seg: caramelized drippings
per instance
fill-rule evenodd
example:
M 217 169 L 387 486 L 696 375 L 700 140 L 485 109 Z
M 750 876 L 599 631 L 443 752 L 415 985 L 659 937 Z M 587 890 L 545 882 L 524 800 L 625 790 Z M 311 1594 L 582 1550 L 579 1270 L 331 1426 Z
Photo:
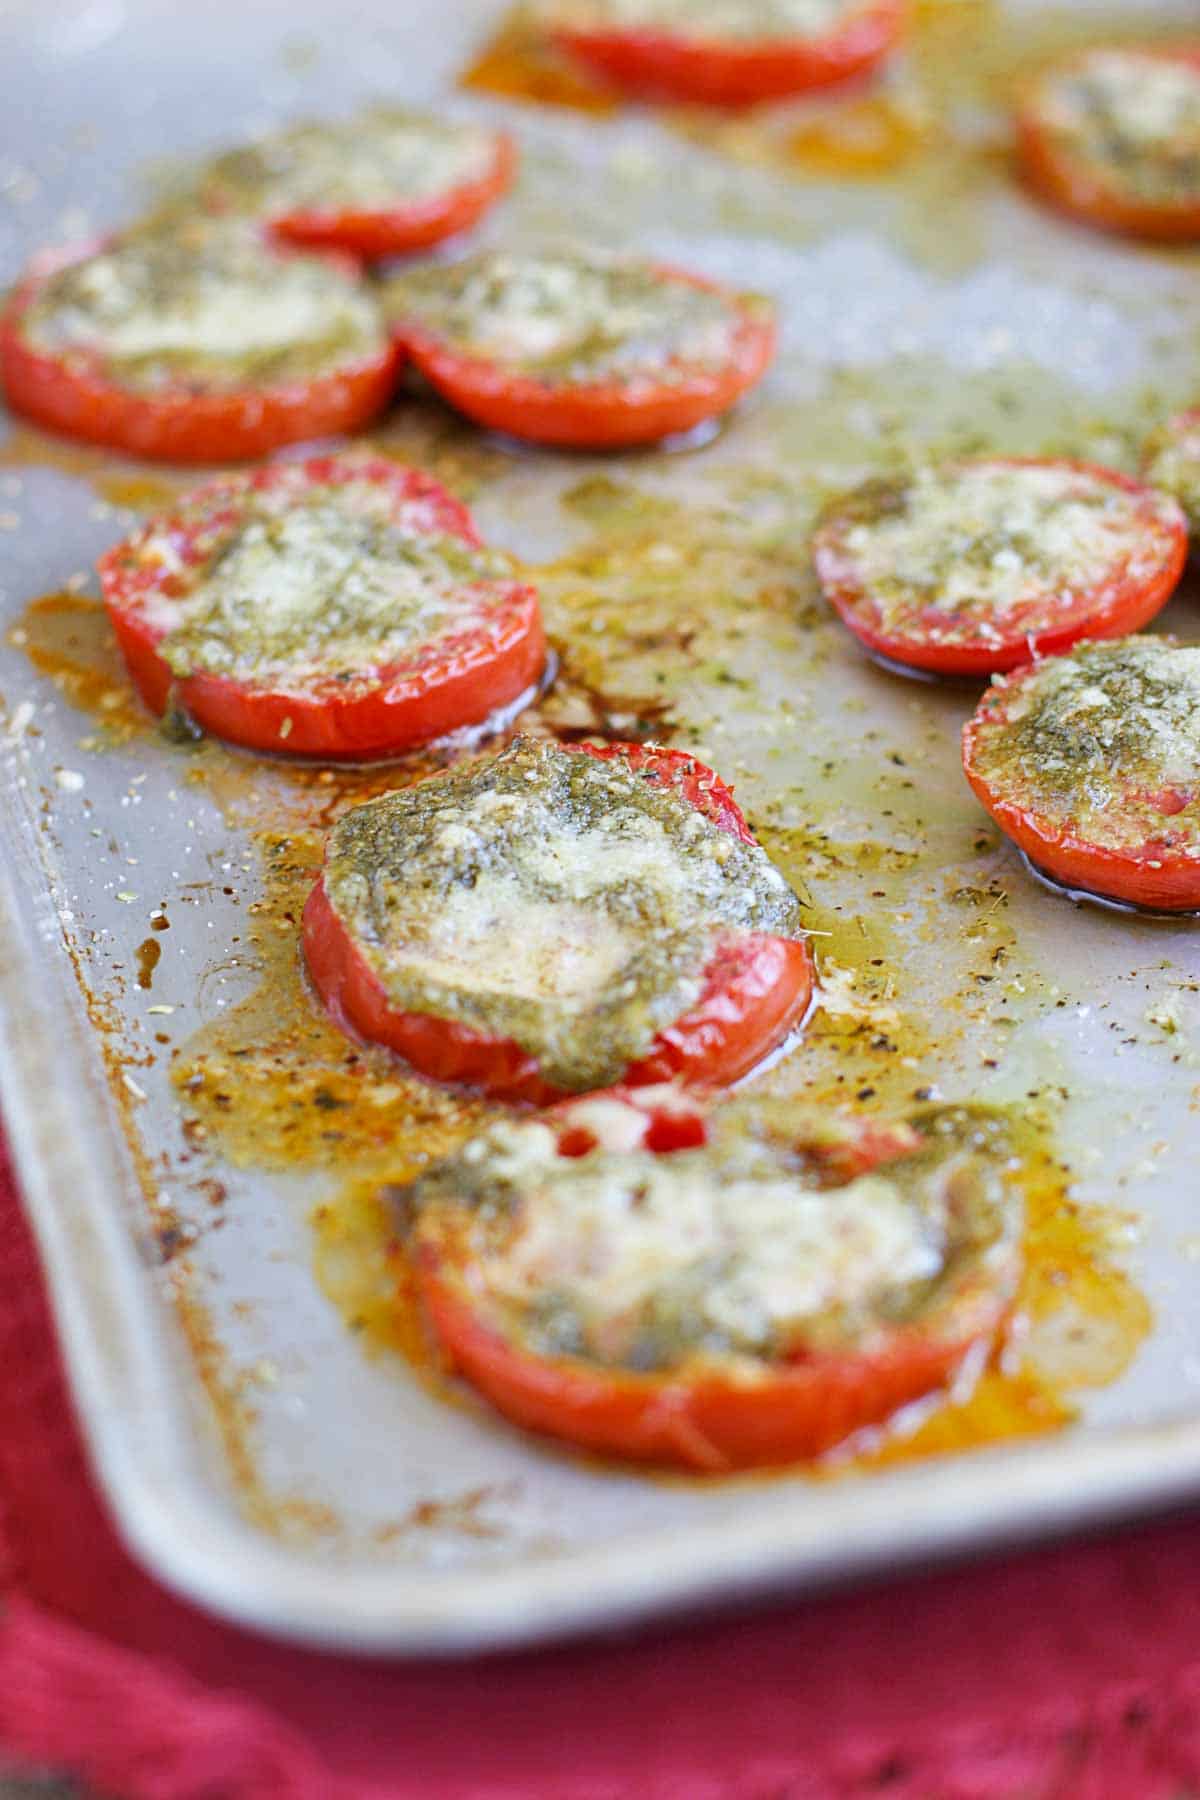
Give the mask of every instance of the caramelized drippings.
M 7 634 L 7 642 L 20 649 L 72 705 L 90 716 L 103 730 L 100 739 L 83 747 L 117 746 L 154 729 L 154 722 L 131 688 L 102 603 L 81 593 L 62 591 L 39 596 L 27 605 L 17 624 Z
M 508 99 L 601 116 L 613 113 L 621 104 L 619 96 L 575 67 L 566 56 L 555 50 L 521 8 L 510 15 L 457 79 L 460 88 Z
M 306 984 L 299 946 L 299 922 L 320 864 L 321 840 L 315 832 L 299 832 L 264 844 L 264 897 L 249 906 L 254 922 L 244 941 L 261 969 L 261 981 L 251 996 L 224 1010 L 178 1050 L 171 1074 L 187 1116 L 236 1164 L 275 1170 L 332 1166 L 362 1176 L 424 1161 L 450 1148 L 486 1114 L 482 1104 L 411 1076 L 388 1053 L 354 1042 L 329 1020 Z
M 162 952 L 161 945 L 156 937 L 147 937 L 138 947 L 136 952 L 137 986 L 146 992 L 152 989 L 154 971 L 161 957 Z
M 927 145 L 933 127 L 916 107 L 888 96 L 871 96 L 843 103 L 838 109 L 804 122 L 787 131 L 782 140 L 782 157 L 799 170 L 818 176 L 870 181 L 898 170 Z
M 149 515 L 170 511 L 188 487 L 196 485 L 195 479 L 182 475 L 173 479 L 140 475 L 128 475 L 99 472 L 92 480 L 93 489 L 108 505 Z

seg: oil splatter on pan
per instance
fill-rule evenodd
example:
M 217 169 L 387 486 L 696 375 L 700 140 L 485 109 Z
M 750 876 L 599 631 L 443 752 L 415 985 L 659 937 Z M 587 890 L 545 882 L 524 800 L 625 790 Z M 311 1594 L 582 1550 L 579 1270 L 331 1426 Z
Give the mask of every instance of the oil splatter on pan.
M 962 783 L 956 738 L 973 693 L 904 680 L 869 663 L 819 601 L 806 549 L 814 515 L 832 492 L 925 455 L 981 451 L 1082 456 L 1134 470 L 1145 438 L 1200 384 L 1200 295 L 1193 252 L 1137 250 L 1051 219 L 1015 186 L 1007 152 L 1006 95 L 1023 63 L 1084 37 L 1147 29 L 1146 15 L 922 0 L 906 55 L 877 85 L 733 119 L 623 110 L 537 51 L 524 16 L 461 7 L 431 46 L 417 8 L 371 8 L 349 46 L 315 2 L 290 9 L 286 37 L 266 17 L 218 4 L 199 21 L 135 0 L 125 7 L 18 8 L 1 84 L 37 96 L 38 133 L 0 162 L 0 257 L 10 278 L 34 247 L 127 217 L 176 174 L 161 162 L 298 114 L 341 110 L 380 91 L 502 121 L 522 139 L 525 173 L 488 239 L 623 242 L 775 296 L 783 323 L 780 359 L 766 386 L 708 441 L 608 459 L 540 453 L 476 435 L 426 400 L 404 400 L 371 438 L 385 453 L 423 464 L 471 504 L 483 533 L 534 572 L 562 672 L 522 725 L 564 739 L 640 736 L 693 749 L 731 781 L 758 835 L 804 899 L 823 999 L 802 1043 L 756 1078 L 764 1092 L 905 1114 L 964 1100 L 995 1109 L 1019 1144 L 1028 1229 L 1020 1332 L 971 1386 L 817 1468 L 750 1480 L 653 1479 L 544 1448 L 485 1412 L 432 1366 L 403 1300 L 404 1273 L 380 1190 L 458 1142 L 490 1109 L 431 1087 L 336 1033 L 312 1002 L 297 961 L 295 926 L 327 826 L 346 807 L 455 753 L 372 773 L 299 767 L 164 739 L 128 689 L 88 572 L 97 554 L 180 491 L 182 480 L 12 427 L 1 447 L 0 1083 L 90 1445 L 121 1531 L 159 1576 L 206 1605 L 289 1638 L 383 1652 L 459 1651 L 531 1641 L 771 1588 L 802 1587 L 1171 1502 L 1200 1488 L 1200 1253 L 1194 1149 L 1200 1093 L 1200 952 L 1195 928 L 1076 906 L 1036 885 Z M 1200 593 L 1186 581 L 1161 626 L 1191 637 Z

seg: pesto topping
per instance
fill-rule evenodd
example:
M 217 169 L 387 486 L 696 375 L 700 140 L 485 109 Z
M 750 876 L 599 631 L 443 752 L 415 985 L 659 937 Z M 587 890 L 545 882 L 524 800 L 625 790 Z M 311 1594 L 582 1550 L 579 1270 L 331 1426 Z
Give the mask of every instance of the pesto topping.
M 481 127 L 394 107 L 376 106 L 343 121 L 303 121 L 220 155 L 201 174 L 198 187 L 205 200 L 262 216 L 298 211 L 385 210 L 395 205 L 429 201 L 458 186 L 485 178 L 496 156 L 496 135 Z
M 193 221 L 184 226 L 158 227 L 130 235 L 50 276 L 24 316 L 25 333 L 37 349 L 59 356 L 73 353 L 100 358 L 108 373 L 129 387 L 149 391 L 182 385 L 199 392 L 303 380 L 381 353 L 386 337 L 370 292 L 354 275 L 322 258 L 271 250 L 252 227 L 228 222 Z
M 393 489 L 371 479 L 316 483 L 298 465 L 293 476 L 266 488 L 241 487 L 231 507 L 215 507 L 210 496 L 139 534 L 130 545 L 129 564 L 170 576 L 169 591 L 158 590 L 142 603 L 144 617 L 167 631 L 156 647 L 176 675 L 218 674 L 275 691 L 310 692 L 315 682 L 336 683 L 341 694 L 412 662 L 432 641 L 483 623 L 504 559 L 433 529 L 428 501 L 399 502 Z M 178 551 L 181 527 L 199 560 L 183 562 Z
M 1002 794 L 1059 827 L 1068 827 L 1097 846 L 1118 849 L 1165 843 L 1200 858 L 1200 647 L 1180 647 L 1153 636 L 1080 645 L 1070 655 L 1045 659 L 1031 674 L 1000 683 L 989 704 L 988 724 L 978 735 L 975 762 L 978 772 Z
M 1145 470 L 1146 481 L 1174 498 L 1184 510 L 1191 533 L 1200 533 L 1200 414 L 1190 413 L 1170 422 L 1150 445 L 1150 457 Z
M 823 37 L 834 32 L 863 7 L 863 0 L 548 0 L 549 15 L 554 25 L 583 30 L 622 30 L 653 29 L 691 38 L 736 43 Z
M 436 334 L 455 351 L 549 383 L 572 384 L 614 378 L 624 382 L 681 380 L 728 363 L 742 316 L 739 303 L 762 307 L 765 303 L 698 288 L 643 261 L 575 250 L 530 254 L 483 252 L 453 265 L 428 265 L 394 280 L 385 289 L 385 310 L 397 322 L 409 321 Z
M 1200 200 L 1200 64 L 1132 49 L 1095 49 L 1043 78 L 1037 105 L 1043 121 L 1070 154 L 1102 165 L 1113 185 L 1146 202 L 1192 204 Z
M 454 1020 L 514 1041 L 538 1060 L 546 1080 L 574 1092 L 609 1085 L 650 1048 L 656 1034 L 696 1004 L 718 930 L 766 932 L 794 938 L 801 934 L 800 904 L 760 848 L 735 840 L 667 788 L 657 787 L 623 760 L 604 761 L 519 737 L 500 757 L 367 802 L 342 817 L 329 837 L 325 873 L 327 896 L 395 1007 Z
M 1006 1296 L 1015 1280 L 1017 1214 L 1000 1142 L 959 1115 L 914 1151 L 848 1180 L 837 1180 L 803 1152 L 804 1119 L 789 1102 L 733 1101 L 709 1114 L 709 1140 L 703 1147 L 666 1154 L 597 1148 L 576 1159 L 557 1155 L 554 1130 L 538 1120 L 499 1121 L 402 1194 L 417 1241 L 445 1251 L 489 1316 L 538 1355 L 583 1357 L 605 1365 L 659 1371 L 711 1356 L 773 1360 L 802 1351 L 868 1348 L 882 1330 L 920 1317 L 973 1264 Z
M 1038 624 L 1055 624 L 1097 605 L 1097 590 L 1120 579 L 1145 580 L 1157 572 L 1174 543 L 1166 531 L 1155 530 L 1155 502 L 1094 475 L 1059 464 L 1018 465 L 983 461 L 921 469 L 904 481 L 871 481 L 832 506 L 816 538 L 817 567 L 826 585 L 862 587 L 881 627 L 899 636 L 910 630 L 927 642 L 999 641 Z M 1165 528 L 1175 517 L 1175 505 L 1164 497 L 1157 510 Z

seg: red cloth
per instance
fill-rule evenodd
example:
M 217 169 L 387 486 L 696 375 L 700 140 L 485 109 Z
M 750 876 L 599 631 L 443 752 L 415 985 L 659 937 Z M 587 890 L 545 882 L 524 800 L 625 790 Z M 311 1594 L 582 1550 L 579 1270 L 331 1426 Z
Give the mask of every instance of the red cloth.
M 467 1662 L 373 1664 L 294 1651 L 226 1627 L 174 1599 L 129 1563 L 100 1510 L 69 1409 L 34 1252 L 7 1170 L 0 1167 L 0 1577 L 7 1594 L 0 1626 L 0 1757 L 77 1772 L 96 1790 L 130 1800 L 842 1800 L 1169 1800 L 1200 1783 L 1200 1526 L 1187 1520 L 790 1606 L 785 1612 L 721 1618 L 667 1632 Z

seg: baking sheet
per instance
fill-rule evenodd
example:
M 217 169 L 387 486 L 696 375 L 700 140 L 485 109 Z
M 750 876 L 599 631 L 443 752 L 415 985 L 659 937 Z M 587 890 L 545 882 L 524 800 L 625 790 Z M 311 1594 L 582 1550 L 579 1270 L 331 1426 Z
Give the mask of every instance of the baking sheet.
M 832 1481 L 670 1482 L 580 1464 L 430 1390 L 399 1357 L 364 1346 L 316 1278 L 313 1210 L 348 1173 L 336 1147 L 322 1166 L 266 1171 L 195 1135 L 170 1075 L 257 991 L 273 924 L 255 830 L 310 832 L 328 797 L 283 770 L 228 762 L 222 774 L 151 736 L 105 732 L 10 641 L 0 653 L 5 804 L 0 816 L 0 1082 L 94 1459 L 123 1534 L 164 1580 L 226 1614 L 303 1641 L 381 1651 L 461 1650 L 522 1642 L 750 1591 L 800 1586 L 1190 1496 L 1200 1481 L 1200 1238 L 1195 1221 L 1200 959 L 1194 929 L 1077 910 L 1038 891 L 975 810 L 957 767 L 955 733 L 971 697 L 889 678 L 867 665 L 814 603 L 803 547 L 820 494 L 928 446 L 1079 450 L 1128 465 L 1140 430 L 1200 388 L 1200 289 L 1192 256 L 1143 253 L 1059 224 L 1022 199 L 997 163 L 928 159 L 923 183 L 792 181 L 731 139 L 719 154 L 652 117 L 592 118 L 458 99 L 513 125 L 527 153 L 521 189 L 487 233 L 525 240 L 571 231 L 639 246 L 777 296 L 783 324 L 780 364 L 760 396 L 707 448 L 605 461 L 483 447 L 438 414 L 402 409 L 390 441 L 422 447 L 468 494 L 483 534 L 540 567 L 550 627 L 571 639 L 578 671 L 624 697 L 663 698 L 677 742 L 699 746 L 729 779 L 778 860 L 807 891 L 834 1004 L 804 1044 L 764 1079 L 781 1092 L 860 1095 L 895 1106 L 917 1093 L 1021 1104 L 1047 1125 L 1081 1200 L 1109 1210 L 1110 1232 L 1156 1322 L 1123 1375 L 1080 1394 L 1081 1422 L 1044 1440 Z M 146 166 L 306 110 L 333 110 L 381 92 L 424 101 L 444 91 L 496 14 L 475 4 L 431 24 L 418 6 L 357 8 L 354 32 L 314 3 L 182 14 L 147 0 L 10 8 L 0 98 L 11 130 L 0 154 L 0 278 L 42 242 L 83 235 L 144 203 Z M 145 471 L 51 446 L 18 426 L 0 457 L 0 607 L 17 629 L 30 596 L 67 589 L 135 518 Z M 137 985 L 138 954 L 163 907 L 170 921 L 150 990 Z M 1164 623 L 1194 632 L 1195 589 L 1175 600 Z M 984 107 L 957 127 L 989 144 L 998 122 Z M 966 25 L 989 30 L 1000 15 L 959 0 Z M 1104 1363 L 1093 1319 L 1085 1348 Z

